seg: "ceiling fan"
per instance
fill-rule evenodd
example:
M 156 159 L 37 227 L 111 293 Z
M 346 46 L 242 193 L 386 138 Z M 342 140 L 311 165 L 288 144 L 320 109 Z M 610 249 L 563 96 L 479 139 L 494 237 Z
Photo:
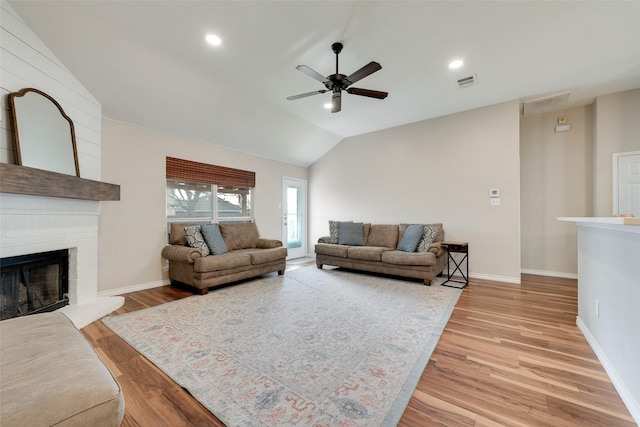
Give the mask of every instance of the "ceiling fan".
M 382 68 L 380 64 L 374 61 L 369 63 L 348 76 L 339 73 L 338 68 L 338 56 L 342 50 L 343 44 L 339 42 L 335 42 L 331 47 L 336 56 L 336 73 L 326 77 L 305 65 L 298 65 L 296 69 L 323 83 L 326 89 L 319 90 L 315 91 L 287 97 L 288 100 L 294 100 L 314 95 L 332 91 L 332 107 L 331 112 L 334 113 L 341 111 L 341 93 L 343 89 L 350 94 L 382 99 L 386 98 L 388 94 L 387 92 L 350 87 L 354 83 L 366 77 Z

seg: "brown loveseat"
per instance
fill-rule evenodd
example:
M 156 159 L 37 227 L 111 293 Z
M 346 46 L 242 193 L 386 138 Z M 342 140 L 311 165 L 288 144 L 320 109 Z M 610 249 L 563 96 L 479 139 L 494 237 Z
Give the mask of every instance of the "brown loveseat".
M 426 285 L 430 285 L 432 279 L 441 274 L 446 265 L 447 250 L 439 244 L 444 240 L 444 231 L 441 224 L 433 224 L 421 225 L 423 234 L 415 249 L 403 250 L 398 250 L 400 244 L 409 225 L 405 224 L 396 225 L 347 223 L 330 221 L 330 236 L 320 238 L 315 246 L 316 264 L 320 269 L 326 264 L 357 270 L 411 278 L 422 279 Z M 352 229 L 362 227 L 362 237 L 360 241 L 347 239 L 341 242 L 340 230 L 343 223 Z
M 218 224 L 227 251 L 222 254 L 203 256 L 203 250 L 188 246 L 185 228 L 194 224 L 183 224 L 173 223 L 170 230 L 169 245 L 165 246 L 162 252 L 162 256 L 169 260 L 169 276 L 172 282 L 177 282 L 189 285 L 199 290 L 200 294 L 207 294 L 208 288 L 277 271 L 280 275 L 284 274 L 287 254 L 287 249 L 282 246 L 282 241 L 260 238 L 257 227 L 254 223 L 226 224 Z

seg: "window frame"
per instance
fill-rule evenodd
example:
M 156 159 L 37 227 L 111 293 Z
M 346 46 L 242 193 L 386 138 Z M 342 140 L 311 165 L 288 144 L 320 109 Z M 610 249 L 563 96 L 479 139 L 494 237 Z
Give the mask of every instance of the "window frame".
M 255 210 L 254 203 L 254 187 L 233 186 L 194 182 L 178 179 L 171 179 L 167 178 L 165 188 L 165 212 L 167 224 L 176 223 L 197 223 L 201 224 L 210 223 L 253 223 Z M 211 195 L 211 216 L 203 217 L 169 217 L 169 202 L 168 189 L 177 187 L 174 185 L 170 185 L 170 183 L 183 183 L 196 186 L 209 187 Z M 218 208 L 219 200 L 219 194 L 234 194 L 233 191 L 226 191 L 220 192 L 219 189 L 240 189 L 246 192 L 246 199 L 248 202 L 248 215 L 244 216 L 219 216 Z

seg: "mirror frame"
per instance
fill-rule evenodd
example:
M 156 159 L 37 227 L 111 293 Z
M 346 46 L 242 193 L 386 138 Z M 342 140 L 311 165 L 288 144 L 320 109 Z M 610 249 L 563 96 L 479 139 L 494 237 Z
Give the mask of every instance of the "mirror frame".
M 25 88 L 17 92 L 13 92 L 9 94 L 10 112 L 11 110 L 12 117 L 14 140 L 14 155 L 17 165 L 31 167 L 29 164 L 23 164 L 22 154 L 20 146 L 20 131 L 18 125 L 18 120 L 15 105 L 15 98 L 24 96 L 30 92 L 37 93 L 55 105 L 64 119 L 68 121 L 73 152 L 75 169 L 75 175 L 80 178 L 80 172 L 76 142 L 74 125 L 72 120 L 64 111 L 58 102 L 52 97 L 43 91 L 33 88 Z M 46 141 L 41 142 L 46 144 Z

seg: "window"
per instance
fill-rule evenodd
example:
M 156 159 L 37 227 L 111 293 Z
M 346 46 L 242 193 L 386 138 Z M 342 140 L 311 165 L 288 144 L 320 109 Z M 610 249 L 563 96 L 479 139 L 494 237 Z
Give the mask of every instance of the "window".
M 219 223 L 230 222 L 252 222 L 253 218 L 252 201 L 252 187 L 242 187 L 220 186 L 212 184 L 204 184 L 168 179 L 166 189 L 166 216 L 168 222 L 215 222 Z
M 166 157 L 166 212 L 167 222 L 192 222 L 196 223 L 215 222 L 253 222 L 252 193 L 255 183 L 255 172 L 241 170 L 175 158 Z

